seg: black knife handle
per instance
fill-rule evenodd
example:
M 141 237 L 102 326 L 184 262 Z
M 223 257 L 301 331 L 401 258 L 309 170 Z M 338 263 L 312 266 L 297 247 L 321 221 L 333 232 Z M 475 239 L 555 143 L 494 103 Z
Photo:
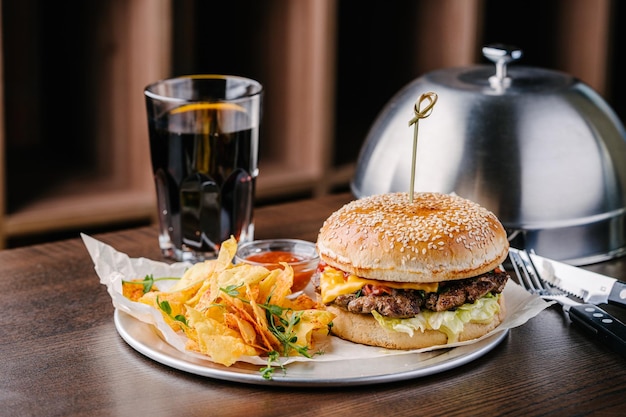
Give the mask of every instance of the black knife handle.
M 569 315 L 573 322 L 581 324 L 595 334 L 602 340 L 622 354 L 626 354 L 626 325 L 602 309 L 595 305 L 589 304 L 582 304 L 570 307 L 569 311 Z
M 608 298 L 608 301 L 612 303 L 621 305 L 626 307 L 626 284 L 618 281 L 614 283 Z

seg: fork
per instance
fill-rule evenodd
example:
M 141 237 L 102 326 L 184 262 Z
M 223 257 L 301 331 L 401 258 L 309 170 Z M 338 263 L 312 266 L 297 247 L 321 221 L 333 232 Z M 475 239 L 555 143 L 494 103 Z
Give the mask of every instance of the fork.
M 626 356 L 626 325 L 596 305 L 577 302 L 560 289 L 552 287 L 549 283 L 542 279 L 531 258 L 525 250 L 518 250 L 511 248 L 509 252 L 509 257 L 520 285 L 527 291 L 537 295 L 546 300 L 552 300 L 558 302 L 573 322 L 581 325 L 596 335 L 611 347 Z

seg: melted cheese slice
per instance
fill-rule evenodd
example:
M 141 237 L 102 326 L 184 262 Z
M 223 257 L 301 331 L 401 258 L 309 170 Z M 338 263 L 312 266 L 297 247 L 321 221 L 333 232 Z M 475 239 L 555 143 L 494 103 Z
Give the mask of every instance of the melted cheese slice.
M 320 279 L 320 291 L 323 303 L 327 304 L 331 302 L 341 295 L 350 294 L 356 292 L 368 284 L 388 287 L 398 289 L 407 289 L 422 290 L 426 292 L 436 292 L 438 288 L 438 283 L 412 283 L 390 282 L 361 278 L 355 275 L 349 275 L 346 280 L 342 271 L 327 266 L 322 273 Z

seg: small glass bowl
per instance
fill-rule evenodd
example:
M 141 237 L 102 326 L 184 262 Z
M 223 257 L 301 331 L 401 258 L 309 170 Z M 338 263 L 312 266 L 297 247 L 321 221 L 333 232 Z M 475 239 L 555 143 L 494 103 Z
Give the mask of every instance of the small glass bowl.
M 279 262 L 285 262 L 291 266 L 294 272 L 294 277 L 293 284 L 291 289 L 293 293 L 302 291 L 308 284 L 319 263 L 319 257 L 314 243 L 302 240 L 294 239 L 269 239 L 265 240 L 259 240 L 243 243 L 239 246 L 235 258 L 235 263 L 244 263 L 255 265 L 263 266 L 270 270 L 282 267 Z

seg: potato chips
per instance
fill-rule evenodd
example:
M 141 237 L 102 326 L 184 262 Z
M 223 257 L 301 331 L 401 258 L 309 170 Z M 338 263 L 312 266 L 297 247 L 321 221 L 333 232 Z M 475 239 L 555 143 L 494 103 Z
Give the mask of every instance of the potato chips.
M 233 265 L 232 261 L 237 249 L 237 241 L 233 237 L 223 243 L 218 258 L 193 265 L 173 287 L 166 291 L 153 290 L 142 295 L 137 301 L 153 306 L 161 311 L 166 322 L 173 330 L 183 332 L 188 337 L 186 348 L 207 355 L 215 362 L 229 367 L 242 356 L 285 356 L 302 355 L 308 357 L 313 355 L 316 336 L 327 335 L 334 315 L 326 311 L 307 295 L 303 294 L 295 298 L 290 297 L 294 271 L 287 264 L 283 264 L 283 269 L 269 270 L 263 267 L 244 264 Z

